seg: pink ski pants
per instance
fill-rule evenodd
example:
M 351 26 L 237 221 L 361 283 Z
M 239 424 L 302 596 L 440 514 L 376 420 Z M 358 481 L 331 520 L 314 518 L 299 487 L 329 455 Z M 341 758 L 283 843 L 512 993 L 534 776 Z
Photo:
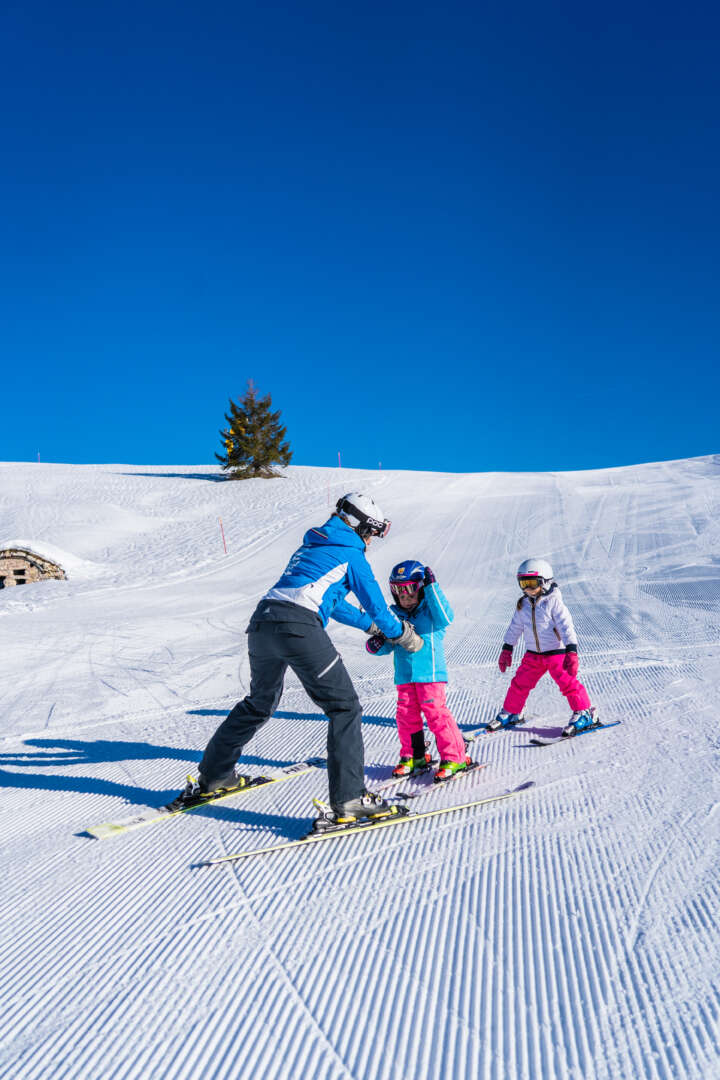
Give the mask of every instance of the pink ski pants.
M 398 697 L 396 717 L 401 746 L 401 756 L 412 756 L 411 734 L 422 730 L 424 716 L 430 730 L 434 735 L 439 753 L 442 761 L 464 761 L 466 754 L 464 741 L 456 722 L 446 703 L 445 690 L 445 683 L 412 683 L 397 685 Z
M 589 696 L 585 688 L 575 676 L 571 676 L 563 667 L 564 654 L 543 655 L 526 652 L 512 680 L 502 707 L 509 712 L 519 714 L 522 710 L 530 693 L 545 673 L 549 672 L 573 711 L 589 708 L 591 704 Z

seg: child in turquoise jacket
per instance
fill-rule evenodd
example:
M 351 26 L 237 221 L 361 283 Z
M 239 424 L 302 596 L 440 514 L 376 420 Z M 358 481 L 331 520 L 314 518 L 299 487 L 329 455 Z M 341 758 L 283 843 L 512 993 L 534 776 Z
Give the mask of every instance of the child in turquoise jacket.
M 395 683 L 399 692 L 396 717 L 402 756 L 392 775 L 403 776 L 428 770 L 430 758 L 426 753 L 423 729 L 423 716 L 435 738 L 441 762 L 434 779 L 438 782 L 446 780 L 469 764 L 464 741 L 456 722 L 446 703 L 445 688 L 447 677 L 443 641 L 446 629 L 453 619 L 453 612 L 431 569 L 412 559 L 395 565 L 390 575 L 389 583 L 395 602 L 390 608 L 400 619 L 409 622 L 424 642 L 424 647 L 412 654 L 395 647 L 381 633 L 371 636 L 366 645 L 367 651 L 374 655 L 394 654 Z

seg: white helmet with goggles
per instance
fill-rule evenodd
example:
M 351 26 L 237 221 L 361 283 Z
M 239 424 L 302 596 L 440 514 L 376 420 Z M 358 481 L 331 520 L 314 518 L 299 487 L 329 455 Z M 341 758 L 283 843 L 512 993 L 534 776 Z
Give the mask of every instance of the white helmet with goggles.
M 361 538 L 365 539 L 370 536 L 385 537 L 389 531 L 391 522 L 385 519 L 380 508 L 371 497 L 360 493 L 352 492 L 341 497 L 336 503 L 336 512 L 342 516 L 350 526 Z
M 536 557 L 532 557 L 523 561 L 517 571 L 517 580 L 521 589 L 542 587 L 545 591 L 552 581 L 554 575 L 552 567 L 547 561 Z

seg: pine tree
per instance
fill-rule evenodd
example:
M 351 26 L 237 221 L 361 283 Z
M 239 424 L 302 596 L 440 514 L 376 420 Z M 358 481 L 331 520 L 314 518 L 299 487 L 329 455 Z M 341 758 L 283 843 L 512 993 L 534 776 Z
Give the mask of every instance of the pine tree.
M 290 463 L 292 456 L 289 444 L 285 439 L 286 429 L 280 422 L 280 411 L 271 412 L 271 394 L 259 397 L 253 381 L 249 379 L 247 391 L 238 404 L 230 400 L 230 412 L 224 416 L 229 427 L 220 431 L 225 453 L 215 455 L 224 470 L 228 471 L 230 479 L 242 479 L 254 477 L 275 478 L 281 474 L 272 467 L 276 464 L 285 467 Z

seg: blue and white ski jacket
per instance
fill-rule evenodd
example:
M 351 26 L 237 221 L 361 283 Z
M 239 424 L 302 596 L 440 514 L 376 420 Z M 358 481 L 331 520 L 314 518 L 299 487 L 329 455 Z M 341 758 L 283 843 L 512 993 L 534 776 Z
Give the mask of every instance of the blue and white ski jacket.
M 424 598 L 416 608 L 410 613 L 392 604 L 390 610 L 402 619 L 408 621 L 422 638 L 425 645 L 417 652 L 411 653 L 387 641 L 375 655 L 383 655 L 394 651 L 394 684 L 448 682 L 443 640 L 447 626 L 453 621 L 454 615 L 452 609 L 439 584 L 424 585 Z
M 294 553 L 280 579 L 262 598 L 292 603 L 318 614 L 324 627 L 330 617 L 344 624 L 367 631 L 374 622 L 386 637 L 398 637 L 402 632 L 401 621 L 388 609 L 379 586 L 366 559 L 364 541 L 338 515 L 333 515 L 323 526 L 310 529 L 303 538 L 303 545 Z M 356 596 L 365 610 L 361 611 L 345 600 L 350 591 Z

